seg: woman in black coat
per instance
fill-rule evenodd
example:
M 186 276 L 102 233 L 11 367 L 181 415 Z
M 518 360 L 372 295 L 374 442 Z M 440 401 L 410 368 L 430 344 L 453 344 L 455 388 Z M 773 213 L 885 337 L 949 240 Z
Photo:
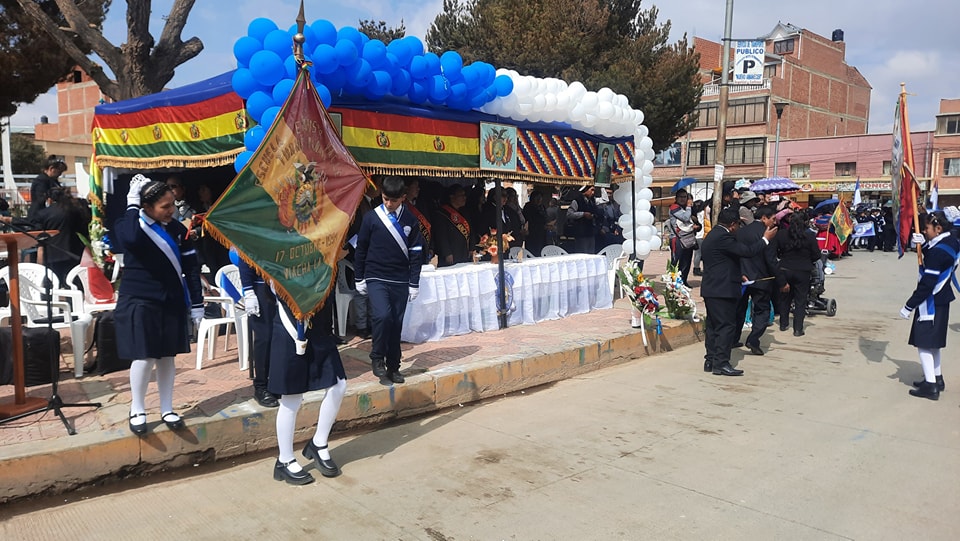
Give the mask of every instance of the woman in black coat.
M 914 243 L 922 244 L 923 262 L 919 270 L 918 285 L 901 311 L 901 316 L 907 319 L 913 311 L 913 321 L 908 341 L 910 345 L 917 347 L 925 379 L 913 383 L 918 388 L 909 391 L 914 396 L 937 400 L 945 385 L 941 370 L 941 349 L 945 347 L 949 320 L 949 304 L 956 298 L 951 283 L 955 278 L 958 254 L 960 250 L 960 239 L 952 233 L 953 226 L 942 211 L 933 211 L 925 216 L 924 234 L 914 233 Z
M 804 213 L 791 213 L 788 219 L 786 229 L 781 229 L 776 236 L 777 253 L 779 260 L 779 268 L 776 274 L 780 293 L 779 297 L 780 331 L 788 330 L 791 301 L 794 305 L 793 336 L 804 336 L 804 323 L 812 273 L 815 263 L 820 257 L 821 253 L 815 235 L 808 229 Z
M 175 355 L 190 351 L 190 319 L 197 321 L 203 317 L 203 303 L 197 252 L 185 226 L 173 218 L 175 209 L 173 192 L 165 183 L 152 181 L 140 174 L 131 179 L 125 214 L 114 224 L 115 240 L 124 256 L 124 272 L 119 291 L 115 315 L 119 358 L 131 359 L 130 380 L 132 397 L 129 424 L 130 430 L 139 436 L 147 432 L 145 397 L 154 366 L 160 402 L 161 420 L 173 431 L 185 426 L 179 415 L 173 411 L 173 389 L 175 373 Z

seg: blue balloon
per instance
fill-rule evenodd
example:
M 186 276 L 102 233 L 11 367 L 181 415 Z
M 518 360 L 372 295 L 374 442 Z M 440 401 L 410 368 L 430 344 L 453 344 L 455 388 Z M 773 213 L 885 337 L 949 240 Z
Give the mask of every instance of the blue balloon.
M 293 79 L 283 79 L 274 86 L 272 93 L 273 105 L 282 105 L 286 101 L 292 90 L 295 82 Z
M 346 71 L 342 68 L 340 68 L 331 73 L 319 76 L 318 81 L 326 86 L 332 94 L 336 94 L 344 87 L 347 82 L 347 78 Z
M 462 67 L 461 72 L 464 84 L 470 89 L 474 89 L 480 86 L 481 73 L 480 72 L 481 68 L 474 64 Z
M 462 82 L 450 85 L 450 100 L 457 101 L 463 101 L 467 96 L 468 89 L 466 84 Z
M 445 51 L 440 58 L 440 61 L 444 74 L 448 72 L 452 73 L 459 72 L 463 66 L 462 58 L 456 51 Z
M 251 118 L 257 119 L 260 118 L 267 109 L 275 105 L 274 101 L 271 95 L 263 91 L 257 91 L 250 95 L 246 102 L 246 109 Z
M 237 155 L 234 166 L 237 173 L 240 173 L 243 168 L 247 165 L 253 154 L 253 151 L 246 150 Z
M 271 51 L 275 53 L 282 59 L 293 54 L 293 43 L 292 36 L 286 31 L 278 29 L 270 32 L 264 39 L 263 46 L 263 50 Z
M 412 57 L 417 56 L 421 56 L 424 54 L 425 50 L 424 46 L 421 40 L 415 36 L 407 36 L 402 39 L 411 56 Z
M 265 135 L 265 130 L 262 126 L 258 125 L 247 130 L 244 136 L 244 143 L 247 150 L 255 151 L 262 141 Z
M 469 97 L 471 108 L 479 108 L 488 103 L 485 92 L 482 88 L 479 92 Z
M 390 91 L 390 93 L 396 96 L 405 96 L 409 91 L 412 81 L 410 74 L 406 70 L 400 69 L 397 73 L 392 76 L 392 81 Z
M 369 62 L 374 69 L 380 69 L 387 65 L 387 58 L 386 60 L 387 51 L 386 47 L 381 40 L 369 40 L 363 47 L 362 57 Z
M 286 73 L 283 60 L 274 52 L 265 50 L 261 50 L 253 55 L 250 61 L 250 70 L 257 82 L 264 86 L 271 87 L 284 78 Z
M 402 65 L 397 57 L 391 53 L 387 52 L 386 55 L 386 64 L 384 69 L 393 75 L 395 75 L 399 70 L 403 69 L 403 65 Z
M 329 20 L 320 19 L 313 22 L 310 26 L 317 40 L 318 45 L 320 44 L 324 44 L 332 46 L 336 44 L 337 40 L 337 29 Z
M 252 37 L 262 42 L 268 33 L 279 28 L 272 20 L 264 18 L 258 18 L 253 20 L 249 23 L 247 32 L 248 36 Z
M 427 60 L 421 56 L 417 56 L 412 59 L 410 63 L 410 73 L 414 79 L 426 79 L 430 74 Z
M 421 81 L 415 81 L 411 83 L 410 90 L 408 94 L 410 101 L 416 104 L 422 104 L 426 102 L 429 96 L 429 90 Z
M 298 65 L 295 58 L 291 55 L 284 60 L 284 66 L 285 78 L 296 79 L 299 69 Z
M 331 92 L 325 85 L 321 84 L 317 84 L 316 89 L 322 103 L 325 108 L 329 108 L 332 102 L 332 97 Z
M 371 66 L 365 59 L 360 59 L 357 63 L 346 68 L 346 72 L 348 76 L 348 81 L 353 85 L 360 87 L 364 87 L 368 85 L 372 79 L 373 73 Z
M 385 95 L 390 91 L 392 84 L 392 78 L 390 74 L 385 71 L 378 70 L 373 72 L 373 80 L 371 84 L 372 88 L 376 94 L 380 95 L 381 97 Z
M 435 75 L 430 79 L 429 96 L 431 101 L 435 103 L 441 103 L 449 97 L 450 91 L 444 78 L 440 75 Z
M 264 89 L 264 87 L 258 83 L 251 71 L 245 68 L 240 68 L 235 71 L 232 77 L 232 86 L 234 90 L 242 99 L 246 99 L 256 91 Z
M 357 46 L 352 42 L 348 40 L 339 40 L 334 47 L 336 52 L 337 59 L 340 66 L 349 66 L 355 63 L 359 56 L 359 52 Z
M 303 32 L 305 39 L 305 50 L 307 50 L 308 45 L 310 50 L 314 49 L 318 43 L 317 37 L 314 31 L 309 25 L 305 25 Z M 291 39 L 292 44 L 292 38 L 297 32 L 297 25 L 293 24 L 288 29 L 288 33 Z
M 272 106 L 265 111 L 260 119 L 259 124 L 264 127 L 265 130 L 269 130 L 273 124 L 281 109 L 279 106 Z
M 507 75 L 500 75 L 495 78 L 493 82 L 496 93 L 497 96 L 502 97 L 508 96 L 512 93 L 514 86 L 513 80 Z
M 407 42 L 401 39 L 391 41 L 386 47 L 388 55 L 393 55 L 397 60 L 400 66 L 404 67 L 408 66 L 414 55 Z
M 436 75 L 441 73 L 441 65 L 440 58 L 436 54 L 431 52 L 423 55 L 423 56 L 427 63 L 427 69 L 429 75 Z
M 314 70 L 321 74 L 326 74 L 335 71 L 339 66 L 336 50 L 331 46 L 326 44 L 322 44 L 317 46 L 312 55 L 311 59 L 314 65 Z
M 262 43 L 258 40 L 249 36 L 243 36 L 236 41 L 233 48 L 233 52 L 236 59 L 240 64 L 248 65 L 249 61 L 253 54 L 263 49 Z
M 355 27 L 343 27 L 337 31 L 337 39 L 338 43 L 345 40 L 353 43 L 357 49 L 362 49 L 364 44 L 363 39 L 363 35 Z
M 480 63 L 484 69 L 484 71 L 481 81 L 480 85 L 486 87 L 492 84 L 497 76 L 495 67 L 488 63 Z
M 231 247 L 229 251 L 229 259 L 232 264 L 240 266 L 240 258 L 238 253 L 235 247 Z

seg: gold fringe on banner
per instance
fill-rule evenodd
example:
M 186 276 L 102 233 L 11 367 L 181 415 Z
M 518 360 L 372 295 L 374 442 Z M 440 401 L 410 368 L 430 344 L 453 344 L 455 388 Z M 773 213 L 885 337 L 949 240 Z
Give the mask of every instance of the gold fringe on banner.
M 232 165 L 236 157 L 244 150 L 243 146 L 216 154 L 196 156 L 159 156 L 144 158 L 97 155 L 97 162 L 100 167 L 110 167 L 134 169 L 183 168 L 199 168 Z
M 505 180 L 557 185 L 583 185 L 593 181 L 593 177 L 573 177 L 546 175 L 529 172 L 488 170 L 481 170 L 477 168 L 462 168 L 458 169 L 422 166 L 408 166 L 396 164 L 367 164 L 358 162 L 362 169 L 369 175 L 423 176 L 428 177 L 455 178 L 493 178 L 498 177 Z M 633 174 L 621 174 L 610 179 L 614 183 L 628 182 L 633 180 Z

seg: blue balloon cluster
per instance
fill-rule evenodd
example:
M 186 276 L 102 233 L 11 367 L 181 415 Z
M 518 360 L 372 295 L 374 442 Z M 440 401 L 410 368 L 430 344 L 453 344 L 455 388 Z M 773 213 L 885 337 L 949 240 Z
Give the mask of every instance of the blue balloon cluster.
M 304 55 L 312 64 L 311 75 L 324 106 L 329 107 L 334 95 L 363 96 L 375 102 L 389 95 L 408 99 L 415 104 L 431 103 L 461 110 L 479 108 L 496 98 L 509 95 L 513 90 L 513 81 L 506 75 L 497 76 L 494 66 L 484 62 L 476 62 L 465 66 L 459 53 L 448 51 L 439 56 L 425 51 L 423 43 L 412 35 L 385 44 L 379 40 L 372 40 L 354 27 L 336 28 L 330 21 L 320 19 L 304 28 Z M 258 124 L 247 131 L 244 138 L 246 149 L 234 163 L 239 173 L 262 140 L 290 92 L 297 74 L 297 67 L 292 48 L 296 25 L 284 31 L 269 19 L 259 18 L 249 23 L 247 35 L 236 40 L 233 50 L 238 66 L 232 81 L 235 92 L 246 101 L 247 114 Z

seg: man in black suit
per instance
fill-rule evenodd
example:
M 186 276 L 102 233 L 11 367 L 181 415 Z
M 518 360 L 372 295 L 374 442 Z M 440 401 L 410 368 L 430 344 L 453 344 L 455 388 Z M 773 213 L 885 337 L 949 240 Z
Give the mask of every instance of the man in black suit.
M 719 213 L 717 226 L 712 229 L 704 239 L 701 248 L 704 268 L 701 289 L 707 311 L 704 370 L 716 375 L 737 376 L 744 374 L 742 370 L 734 369 L 730 363 L 730 352 L 736 336 L 736 308 L 741 295 L 742 276 L 739 259 L 760 253 L 776 235 L 776 228 L 767 229 L 761 238 L 751 245 L 742 244 L 735 236 L 740 224 L 739 210 L 728 207 Z
M 775 247 L 770 245 L 754 256 L 741 258 L 741 273 L 749 283 L 739 301 L 737 308 L 736 336 L 740 336 L 746 317 L 748 303 L 752 303 L 751 319 L 752 321 L 751 330 L 744 344 L 754 355 L 764 355 L 763 351 L 760 347 L 760 340 L 769 324 L 772 288 L 774 282 L 773 277 L 778 266 Z M 767 229 L 775 224 L 775 207 L 764 205 L 757 208 L 754 214 L 755 220 L 747 225 L 742 225 L 736 234 L 737 240 L 746 245 L 751 245 L 760 240 Z M 741 207 L 741 212 L 745 207 Z

